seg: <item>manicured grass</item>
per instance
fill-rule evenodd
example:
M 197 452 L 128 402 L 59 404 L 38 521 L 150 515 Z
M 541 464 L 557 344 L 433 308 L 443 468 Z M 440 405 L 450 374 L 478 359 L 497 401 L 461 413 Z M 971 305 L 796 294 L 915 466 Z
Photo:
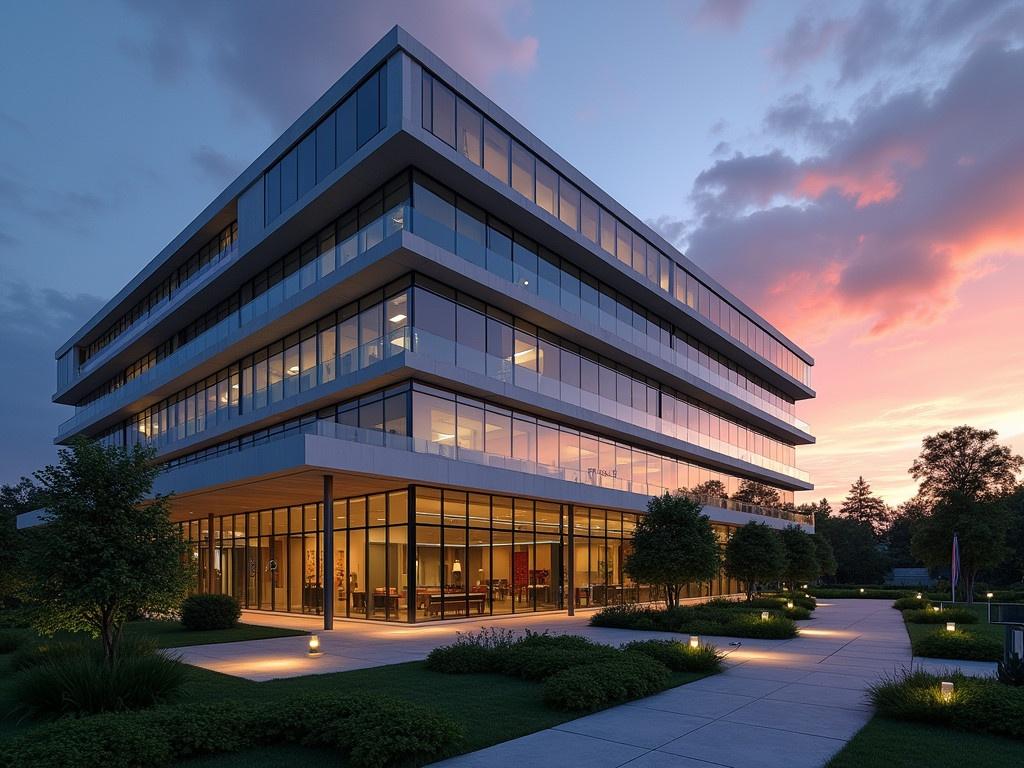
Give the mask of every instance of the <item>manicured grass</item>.
M 961 624 L 957 626 L 958 631 L 969 634 L 980 639 L 987 639 L 998 643 L 1002 647 L 1005 629 L 1001 624 L 987 624 L 987 604 L 976 604 L 970 607 L 958 604 L 958 608 L 973 611 L 978 617 L 978 622 L 971 624 Z M 941 634 L 946 631 L 943 625 L 916 624 L 905 622 L 905 626 L 912 644 L 927 637 Z M 998 660 L 1002 656 L 996 656 L 990 660 Z M 917 653 L 915 648 L 915 654 L 922 655 Z
M 452 717 L 463 727 L 466 737 L 460 750 L 471 751 L 547 728 L 578 717 L 580 713 L 555 711 L 543 704 L 543 684 L 492 674 L 449 675 L 426 670 L 424 661 L 346 672 L 269 681 L 258 683 L 193 667 L 189 667 L 189 678 L 182 690 L 179 701 L 210 702 L 228 699 L 270 701 L 298 694 L 319 692 L 384 694 L 422 704 Z M 223 768 L 259 768 L 292 764 L 316 766 L 339 765 L 337 756 L 325 750 L 281 746 L 189 761 L 186 765 Z M 0 718 L 13 707 L 6 659 L 0 658 Z M 0 719 L 0 736 L 34 727 L 34 723 Z M 706 674 L 673 672 L 670 677 L 670 688 L 699 679 Z
M 306 635 L 307 631 L 295 629 L 286 629 L 239 623 L 231 629 L 194 631 L 185 629 L 178 621 L 149 620 L 132 622 L 126 625 L 125 633 L 132 636 L 149 638 L 161 648 L 170 648 L 206 644 L 234 642 L 291 636 Z
M 1024 764 L 1024 743 L 1001 737 L 957 731 L 929 725 L 896 721 L 876 716 L 827 764 L 827 768 L 960 768 L 967 765 L 989 768 L 1018 768 Z

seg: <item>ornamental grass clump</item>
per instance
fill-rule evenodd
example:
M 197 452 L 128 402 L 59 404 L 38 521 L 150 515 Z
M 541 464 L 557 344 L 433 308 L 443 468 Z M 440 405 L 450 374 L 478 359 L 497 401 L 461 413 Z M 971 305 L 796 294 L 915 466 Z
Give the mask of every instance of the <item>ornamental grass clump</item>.
M 17 674 L 13 687 L 13 696 L 21 713 L 33 718 L 94 715 L 99 713 L 146 708 L 171 701 L 184 683 L 187 675 L 185 665 L 176 659 L 158 653 L 152 644 L 139 641 L 122 641 L 113 660 L 108 661 L 99 642 L 68 644 L 58 653 L 51 651 Z
M 903 611 L 903 617 L 906 622 L 917 624 L 944 624 L 948 622 L 953 622 L 961 624 L 972 624 L 978 622 L 978 615 L 971 610 L 960 608 L 947 608 L 939 610 L 925 609 Z
M 974 678 L 955 673 L 936 675 L 925 672 L 904 670 L 871 686 L 868 693 L 880 716 L 898 720 L 916 721 L 973 732 L 994 734 L 1024 740 L 1024 689 L 1005 685 L 992 678 Z M 954 689 L 947 695 L 943 695 L 941 682 L 952 682 Z
M 723 657 L 712 645 L 700 644 L 695 648 L 686 643 L 673 640 L 646 640 L 631 642 L 622 647 L 624 651 L 644 654 L 660 662 L 672 671 L 681 672 L 716 672 L 720 670 Z

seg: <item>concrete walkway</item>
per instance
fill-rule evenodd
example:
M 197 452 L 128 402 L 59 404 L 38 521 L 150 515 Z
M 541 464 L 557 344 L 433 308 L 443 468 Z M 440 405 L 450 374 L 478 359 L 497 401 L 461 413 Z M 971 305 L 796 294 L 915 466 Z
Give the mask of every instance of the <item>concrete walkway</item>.
M 819 604 L 814 620 L 801 623 L 801 637 L 788 641 L 744 641 L 740 647 L 719 646 L 729 654 L 726 672 L 654 696 L 577 719 L 550 729 L 439 763 L 444 768 L 519 766 L 562 768 L 566 766 L 653 768 L 805 768 L 821 767 L 872 717 L 865 695 L 866 686 L 884 675 L 911 664 L 910 645 L 899 613 L 885 600 L 845 600 Z M 618 640 L 602 633 L 605 642 Z

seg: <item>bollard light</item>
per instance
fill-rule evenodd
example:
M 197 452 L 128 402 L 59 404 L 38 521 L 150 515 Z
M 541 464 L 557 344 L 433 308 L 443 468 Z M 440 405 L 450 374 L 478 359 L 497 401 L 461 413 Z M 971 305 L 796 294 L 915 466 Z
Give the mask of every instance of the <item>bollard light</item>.
M 762 621 L 767 621 L 770 619 L 770 615 L 769 611 L 762 611 L 761 616 Z
M 955 632 L 956 628 L 955 622 L 947 622 L 946 625 L 946 631 L 951 632 Z
M 937 606 L 932 606 L 932 610 L 935 612 L 939 612 L 940 611 L 940 607 L 936 605 Z
M 862 595 L 865 591 L 865 589 L 864 588 L 860 588 L 859 591 Z
M 793 609 L 794 607 L 794 603 L 792 600 L 788 600 L 786 604 L 787 609 Z
M 810 596 L 809 593 L 804 593 L 804 597 L 807 598 L 811 597 Z
M 695 649 L 699 648 L 700 640 L 699 636 L 695 635 L 689 635 L 689 646 L 691 649 Z
M 808 589 L 808 584 L 803 584 L 801 588 L 805 590 Z
M 994 596 L 994 593 L 991 592 L 987 592 L 986 595 L 987 599 L 991 600 Z
M 921 600 L 922 598 L 923 597 L 921 592 L 917 592 L 915 597 L 917 598 L 915 599 Z
M 321 655 L 319 639 L 317 635 L 314 634 L 310 636 L 308 643 L 308 655 L 311 657 L 317 657 Z
M 940 697 L 943 702 L 949 702 L 952 700 L 954 689 L 954 684 L 950 681 L 942 681 L 940 685 Z

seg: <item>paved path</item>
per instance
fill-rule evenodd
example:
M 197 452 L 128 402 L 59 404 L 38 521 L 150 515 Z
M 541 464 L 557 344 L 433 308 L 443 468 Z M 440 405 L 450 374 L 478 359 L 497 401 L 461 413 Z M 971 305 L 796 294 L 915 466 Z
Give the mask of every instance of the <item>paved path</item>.
M 439 763 L 437 768 L 484 768 L 518 766 L 562 768 L 566 766 L 652 768 L 809 768 L 821 766 L 849 740 L 872 716 L 864 691 L 874 679 L 911 663 L 910 645 L 899 613 L 885 600 L 844 600 L 820 603 L 813 621 L 801 622 L 801 636 L 791 641 L 744 641 L 738 649 L 723 646 L 730 653 L 726 672 L 640 700 L 577 719 L 550 729 Z

